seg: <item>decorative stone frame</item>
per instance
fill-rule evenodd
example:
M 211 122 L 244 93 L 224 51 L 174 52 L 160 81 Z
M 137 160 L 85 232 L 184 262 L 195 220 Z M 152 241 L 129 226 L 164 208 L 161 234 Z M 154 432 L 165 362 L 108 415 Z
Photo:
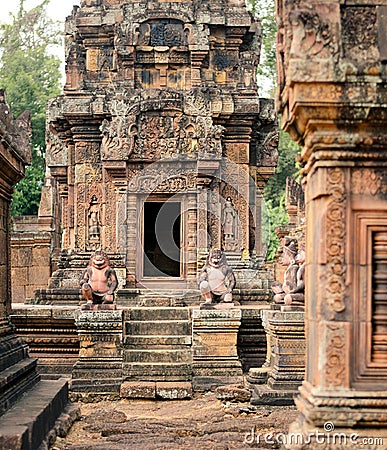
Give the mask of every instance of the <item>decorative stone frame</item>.
M 360 388 L 368 387 L 372 384 L 372 390 L 385 390 L 385 382 L 380 380 L 387 376 L 387 362 L 376 361 L 372 359 L 373 342 L 373 312 L 374 302 L 373 275 L 374 266 L 373 261 L 374 254 L 373 249 L 373 236 L 376 232 L 387 231 L 387 211 L 385 203 L 375 202 L 371 210 L 367 204 L 367 210 L 361 209 L 361 205 L 352 211 L 352 225 L 354 238 L 353 261 L 360 261 L 358 265 L 353 265 L 353 278 L 354 282 L 353 297 L 353 316 L 354 324 L 352 332 L 353 345 L 358 351 L 351 352 L 352 378 L 353 387 Z

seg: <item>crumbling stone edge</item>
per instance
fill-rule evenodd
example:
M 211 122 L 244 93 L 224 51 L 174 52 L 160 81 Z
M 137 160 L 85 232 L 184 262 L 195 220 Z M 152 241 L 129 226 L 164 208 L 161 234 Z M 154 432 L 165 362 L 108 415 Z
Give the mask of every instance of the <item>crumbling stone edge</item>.
M 81 411 L 80 406 L 75 404 L 69 403 L 66 407 L 63 412 L 58 418 L 55 423 L 54 427 L 48 432 L 46 439 L 42 443 L 39 448 L 39 450 L 47 450 L 51 448 L 54 444 L 57 438 L 62 438 L 66 437 L 74 423 L 81 418 Z

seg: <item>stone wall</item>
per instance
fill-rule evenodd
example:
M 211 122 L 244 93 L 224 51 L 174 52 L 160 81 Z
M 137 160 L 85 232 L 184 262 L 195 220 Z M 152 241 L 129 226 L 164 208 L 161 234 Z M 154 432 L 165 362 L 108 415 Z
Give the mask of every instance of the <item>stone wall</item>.
M 11 256 L 12 278 L 11 289 L 12 287 L 12 303 L 24 303 L 26 300 L 34 298 L 34 291 L 37 289 L 42 289 L 47 287 L 47 281 L 51 275 L 52 247 L 52 233 L 49 231 L 43 231 L 42 226 L 37 216 L 13 217 L 13 231 L 11 234 Z

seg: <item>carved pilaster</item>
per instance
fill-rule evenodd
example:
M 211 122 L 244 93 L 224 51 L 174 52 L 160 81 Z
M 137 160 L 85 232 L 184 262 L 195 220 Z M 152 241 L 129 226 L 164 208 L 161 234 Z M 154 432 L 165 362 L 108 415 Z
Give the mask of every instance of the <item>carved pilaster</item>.
M 194 309 L 192 313 L 193 315 L 193 385 L 200 390 L 205 390 L 218 385 L 234 383 L 241 379 L 242 373 L 242 368 L 237 353 L 237 336 L 241 321 L 241 309 L 215 310 L 198 310 Z
M 80 342 L 79 358 L 73 368 L 72 375 L 72 380 L 71 397 L 74 399 L 114 399 L 119 398 L 119 391 L 122 380 L 122 311 L 92 311 L 86 312 L 78 311 L 75 321 Z
M 261 380 L 257 378 L 258 372 L 252 370 L 249 379 L 253 384 L 253 395 L 251 401 L 254 404 L 269 404 L 280 405 L 293 404 L 293 398 L 305 375 L 305 345 L 304 312 L 281 312 L 277 310 L 262 310 L 261 315 L 267 336 L 268 352 L 266 361 L 260 372 L 267 370 L 267 385 L 257 384 Z
M 138 234 L 137 229 L 139 223 L 139 219 L 137 209 L 137 199 L 136 195 L 132 193 L 128 193 L 127 204 L 127 243 L 126 254 L 127 280 L 132 286 L 135 280 L 136 268 L 136 256 L 138 253 L 138 246 L 141 245 Z

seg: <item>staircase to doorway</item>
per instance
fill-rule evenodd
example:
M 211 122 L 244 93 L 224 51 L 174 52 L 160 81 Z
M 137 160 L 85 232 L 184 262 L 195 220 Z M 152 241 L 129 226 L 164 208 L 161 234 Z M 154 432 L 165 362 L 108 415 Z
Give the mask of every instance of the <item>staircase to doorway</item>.
M 123 377 L 125 381 L 149 381 L 153 382 L 174 381 L 192 381 L 192 334 L 190 312 L 189 307 L 133 307 L 125 311 L 124 329 Z

